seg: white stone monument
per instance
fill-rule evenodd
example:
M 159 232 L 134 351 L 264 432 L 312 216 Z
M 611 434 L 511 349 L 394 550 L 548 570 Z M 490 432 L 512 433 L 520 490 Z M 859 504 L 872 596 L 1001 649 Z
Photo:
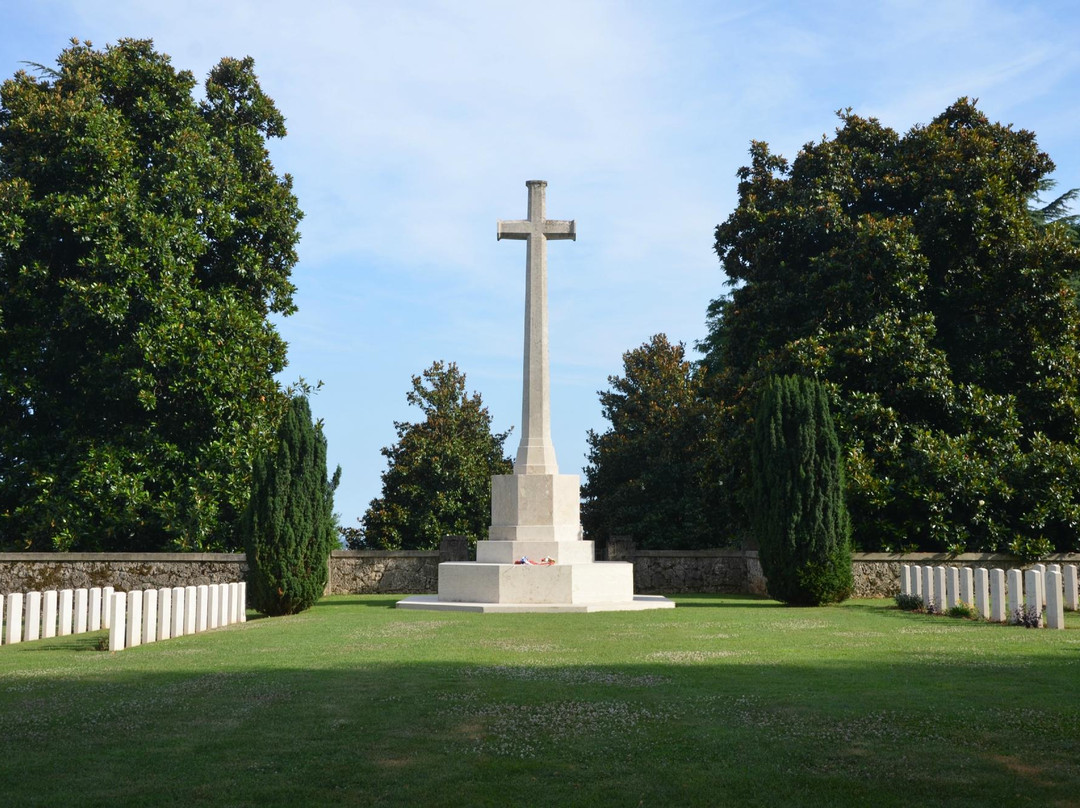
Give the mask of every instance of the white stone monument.
M 551 433 L 546 257 L 547 240 L 576 238 L 576 222 L 547 219 L 545 206 L 546 181 L 528 180 L 528 219 L 497 222 L 497 238 L 526 241 L 526 278 L 521 439 L 512 474 L 492 478 L 492 520 L 487 541 L 477 542 L 477 562 L 447 562 L 439 565 L 438 596 L 415 596 L 398 602 L 398 608 L 458 610 L 485 612 L 581 612 L 672 608 L 675 602 L 662 597 L 633 595 L 633 565 L 626 562 L 594 562 L 593 542 L 583 541 L 580 520 L 580 487 L 578 475 L 559 474 Z

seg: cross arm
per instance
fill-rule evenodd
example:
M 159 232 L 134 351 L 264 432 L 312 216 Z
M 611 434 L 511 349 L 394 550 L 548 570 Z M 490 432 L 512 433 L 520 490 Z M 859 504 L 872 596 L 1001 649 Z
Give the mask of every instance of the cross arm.
M 497 240 L 506 239 L 526 239 L 534 232 L 532 223 L 526 220 L 497 220 Z

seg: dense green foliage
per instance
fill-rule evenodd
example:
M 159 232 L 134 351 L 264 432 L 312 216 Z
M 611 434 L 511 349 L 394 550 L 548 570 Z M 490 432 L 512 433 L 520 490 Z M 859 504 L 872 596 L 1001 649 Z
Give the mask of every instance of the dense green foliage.
M 701 396 L 703 371 L 685 359 L 684 345 L 671 343 L 660 333 L 645 344 L 623 354 L 624 376 L 609 376 L 610 390 L 599 393 L 602 410 L 611 427 L 601 435 L 590 429 L 587 440 L 589 449 L 583 489 L 582 522 L 588 538 L 602 543 L 612 536 L 630 536 L 639 549 L 681 549 L 717 546 L 728 536 L 720 526 L 709 521 L 707 508 L 706 463 L 709 457 L 709 402 Z
M 1054 166 L 1029 132 L 990 122 L 964 98 L 931 122 L 901 136 L 876 121 L 843 112 L 835 137 L 806 145 L 791 165 L 759 142 L 752 145 L 750 166 L 740 170 L 739 206 L 716 231 L 716 250 L 735 290 L 710 306 L 710 333 L 705 343 L 713 395 L 732 408 L 720 454 L 734 468 L 736 505 L 746 506 L 747 421 L 765 380 L 771 374 L 809 375 L 826 381 L 846 458 L 854 538 L 860 549 L 1011 550 L 1030 555 L 1080 548 L 1080 318 L 1068 281 L 1080 268 L 1080 256 L 1066 222 L 1038 222 L 1026 205 Z
M 512 463 L 504 454 L 503 445 L 509 432 L 491 434 L 491 417 L 478 392 L 468 396 L 465 389 L 466 377 L 453 363 L 436 362 L 420 376 L 412 377 L 412 390 L 406 394 L 408 403 L 421 409 L 425 420 L 415 423 L 395 421 L 398 442 L 381 450 L 390 465 L 382 475 L 382 496 L 373 500 L 361 520 L 361 528 L 342 531 L 351 548 L 412 549 L 436 549 L 445 535 L 465 535 L 473 542 L 486 535 L 490 524 L 491 476 L 512 473 Z
M 765 384 L 756 414 L 751 452 L 754 527 L 759 543 L 759 556 L 771 597 L 796 605 L 818 605 L 841 601 L 850 595 L 853 585 L 850 538 L 850 523 L 846 507 L 843 457 L 828 405 L 827 393 L 821 383 L 803 376 L 771 377 Z
M 146 41 L 124 40 L 102 51 L 76 42 L 59 56 L 57 70 L 42 69 L 40 78 L 19 72 L 0 87 L 0 548 L 79 550 L 217 550 L 237 547 L 236 523 L 247 499 L 253 459 L 268 443 L 288 399 L 274 378 L 286 363 L 286 346 L 266 316 L 293 312 L 291 276 L 300 215 L 289 177 L 275 176 L 264 140 L 285 135 L 284 119 L 256 82 L 251 59 L 223 59 L 209 74 L 202 103 L 193 100 L 193 75 L 176 69 Z
M 337 487 L 341 471 L 339 466 L 331 480 L 327 480 L 326 441 L 320 425 L 313 423 L 307 397 L 295 396 L 279 426 L 274 448 L 257 459 L 254 468 L 250 499 L 240 522 L 249 566 L 249 603 L 257 610 L 268 615 L 292 614 L 309 608 L 322 596 L 327 582 L 329 554 L 337 545 L 336 521 L 333 512 L 333 493 Z

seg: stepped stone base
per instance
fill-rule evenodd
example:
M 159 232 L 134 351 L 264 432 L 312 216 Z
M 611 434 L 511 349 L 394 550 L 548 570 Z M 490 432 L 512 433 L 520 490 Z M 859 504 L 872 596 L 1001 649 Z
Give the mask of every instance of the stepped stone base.
M 428 595 L 424 596 L 414 596 L 398 602 L 396 606 L 403 609 L 442 611 L 459 611 L 485 613 L 583 613 L 613 611 L 632 611 L 667 608 L 675 608 L 675 602 L 661 596 L 636 595 L 631 602 L 603 603 L 556 604 L 534 604 L 463 602 L 448 602 L 440 601 L 437 596 Z

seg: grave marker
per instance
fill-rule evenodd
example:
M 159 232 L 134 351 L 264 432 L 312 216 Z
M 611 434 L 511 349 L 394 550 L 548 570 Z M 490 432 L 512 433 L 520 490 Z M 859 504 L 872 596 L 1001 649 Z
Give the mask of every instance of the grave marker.
M 182 587 L 174 587 L 172 591 L 173 611 L 171 634 L 173 638 L 181 637 L 185 634 L 186 594 L 186 590 Z
M 112 593 L 110 599 L 110 606 L 106 611 L 110 628 L 109 641 L 109 651 L 115 651 L 124 650 L 126 635 L 126 605 L 127 599 L 125 593 Z
M 84 588 L 75 589 L 74 616 L 74 633 L 79 634 L 87 632 L 88 622 L 88 590 Z
M 184 634 L 189 635 L 196 632 L 197 624 L 197 587 L 193 585 L 185 587 Z
M 921 578 L 922 586 L 922 595 L 924 607 L 928 612 L 935 610 L 933 594 L 934 587 L 933 582 L 933 567 L 929 566 L 923 566 Z
M 157 633 L 157 624 L 158 616 L 157 612 L 158 600 L 158 591 L 153 589 L 143 591 L 143 620 L 142 643 L 151 643 L 156 641 Z
M 167 640 L 171 638 L 172 620 L 172 588 L 165 587 L 158 590 L 159 621 L 158 619 L 157 641 Z
M 990 570 L 991 602 L 991 614 L 990 619 L 995 622 L 1002 623 L 1006 622 L 1008 618 L 1006 595 L 1006 579 L 1004 570 L 995 568 Z
M 70 635 L 72 628 L 73 606 L 73 591 L 70 589 L 60 590 L 59 597 L 59 636 L 65 636 Z
M 43 593 L 42 638 L 51 638 L 56 636 L 57 628 L 57 608 L 58 594 L 56 590 L 49 590 Z
M 111 629 L 111 616 L 113 612 L 113 597 L 115 593 L 114 588 L 110 586 L 102 587 L 102 601 L 103 605 L 102 618 L 102 623 L 101 628 L 106 629 Z
M 102 591 L 100 587 L 94 587 L 89 590 L 89 631 L 99 631 L 102 627 L 102 612 L 103 606 Z
M 1046 576 L 1046 625 L 1052 629 L 1064 629 L 1064 617 L 1062 583 L 1062 576 L 1060 572 L 1051 567 Z
M 989 577 L 988 570 L 984 568 L 979 568 L 974 571 L 974 605 L 977 612 L 984 620 L 989 620 L 991 614 L 989 592 Z
M 38 640 L 40 636 L 41 620 L 41 601 L 42 597 L 40 592 L 35 591 L 27 593 L 26 604 L 26 637 L 27 641 L 34 641 Z
M 1074 611 L 1080 610 L 1080 595 L 1078 595 L 1078 577 L 1076 565 L 1065 565 L 1063 569 L 1064 601 L 1064 608 Z
M 1025 606 L 1033 606 L 1041 615 L 1043 611 L 1043 605 L 1044 601 L 1043 594 L 1044 590 L 1043 585 L 1043 572 L 1039 570 L 1037 566 L 1027 570 L 1025 574 Z M 1040 625 L 1043 622 L 1040 616 Z
M 960 570 L 960 593 L 959 600 L 969 606 L 974 606 L 974 600 L 973 571 L 970 567 L 965 567 Z
M 199 585 L 196 589 L 196 610 L 195 608 L 196 619 L 195 632 L 201 632 L 206 631 L 208 626 L 208 615 L 207 613 L 209 602 L 208 586 L 204 585 Z
M 127 627 L 124 646 L 129 648 L 141 645 L 142 631 L 142 591 L 132 590 L 127 593 Z
M 1012 623 L 1016 623 L 1016 612 L 1024 603 L 1023 593 L 1022 574 L 1019 569 L 1009 569 L 1008 574 L 1008 622 Z
M 934 593 L 935 611 L 943 614 L 946 610 L 947 597 L 946 588 L 946 570 L 942 567 L 936 567 L 934 570 Z
M 960 577 L 958 568 L 954 567 L 948 567 L 946 571 L 946 610 L 951 609 L 957 605 L 960 599 L 959 589 Z
M 14 644 L 22 641 L 23 631 L 23 597 L 22 593 L 10 593 L 7 598 L 8 606 L 8 617 L 6 631 L 6 640 L 8 644 Z

